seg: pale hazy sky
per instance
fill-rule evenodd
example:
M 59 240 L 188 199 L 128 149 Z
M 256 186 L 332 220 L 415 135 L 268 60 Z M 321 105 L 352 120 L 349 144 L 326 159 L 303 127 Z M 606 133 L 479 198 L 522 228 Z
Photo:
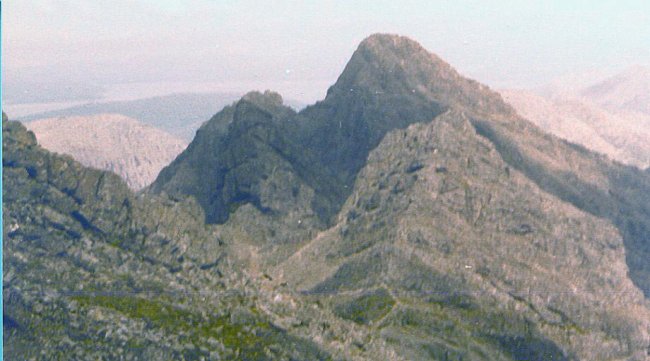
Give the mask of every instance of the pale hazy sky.
M 397 33 L 411 37 L 449 62 L 462 73 L 494 87 L 530 87 L 540 85 L 557 76 L 589 70 L 615 71 L 634 64 L 650 65 L 650 0 L 584 0 L 380 1 L 223 1 L 189 0 L 6 0 L 2 3 L 3 98 L 16 101 L 69 100 L 80 97 L 126 92 L 136 96 L 152 82 L 166 89 L 189 90 L 245 90 L 250 88 L 279 90 L 286 97 L 311 102 L 324 96 L 327 86 L 333 83 L 359 42 L 373 32 Z

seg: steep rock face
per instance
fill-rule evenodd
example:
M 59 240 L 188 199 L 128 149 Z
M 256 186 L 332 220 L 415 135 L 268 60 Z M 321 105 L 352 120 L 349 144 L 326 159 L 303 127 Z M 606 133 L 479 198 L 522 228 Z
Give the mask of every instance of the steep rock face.
M 322 228 L 326 221 L 322 214 L 332 207 L 330 198 L 341 192 L 340 187 L 332 175 L 324 168 L 317 167 L 318 161 L 309 150 L 288 136 L 286 131 L 295 115 L 294 111 L 282 105 L 282 99 L 277 94 L 268 92 L 264 94 L 252 92 L 246 95 L 240 101 L 217 114 L 198 131 L 196 138 L 176 160 L 162 171 L 150 190 L 154 193 L 164 192 L 174 196 L 193 195 L 205 210 L 207 223 L 224 223 L 234 211 L 248 222 L 256 223 L 265 240 L 289 243 L 308 237 L 312 230 Z M 248 204 L 254 207 L 241 207 Z
M 358 172 L 364 165 L 368 154 L 379 142 L 388 131 L 419 122 L 427 122 L 447 109 L 462 104 L 478 111 L 496 111 L 507 113 L 512 111 L 500 98 L 498 94 L 487 92 L 488 88 L 476 82 L 462 77 L 447 63 L 424 49 L 416 42 L 404 37 L 376 34 L 363 41 L 355 52 L 338 80 L 328 91 L 326 98 L 301 112 L 297 126 L 300 131 L 297 135 L 302 144 L 308 144 L 321 159 L 324 166 L 332 169 L 349 189 L 352 185 Z
M 645 173 L 637 168 L 623 165 L 609 161 L 606 157 L 592 153 L 583 147 L 575 145 L 546 134 L 531 124 L 520 120 L 498 121 L 491 119 L 471 118 L 472 123 L 480 134 L 491 140 L 505 161 L 512 167 L 521 171 L 544 190 L 577 207 L 596 216 L 609 219 L 616 226 L 623 237 L 626 250 L 626 258 L 632 280 L 643 290 L 647 297 L 650 292 L 650 265 L 647 261 L 650 254 L 650 210 L 649 206 L 650 180 Z
M 422 93 L 429 91 L 427 82 L 438 72 L 450 77 L 458 74 L 447 74 L 453 71 L 439 59 L 434 58 L 408 39 L 378 36 L 374 36 L 361 43 L 336 83 L 329 89 L 325 100 L 307 108 L 303 113 L 305 120 L 301 122 L 304 142 L 310 144 L 323 159 L 324 164 L 336 170 L 349 185 L 353 182 L 356 174 L 363 165 L 368 152 L 376 146 L 386 132 L 392 129 L 404 127 L 414 122 L 427 121 L 444 111 L 445 105 L 443 101 L 433 102 Z M 405 60 L 413 54 L 413 59 Z
M 224 248 L 202 221 L 203 215 L 199 206 L 189 201 L 177 202 L 161 197 L 135 196 L 121 179 L 114 174 L 84 167 L 69 157 L 52 154 L 37 145 L 35 136 L 20 124 L 3 120 L 3 256 L 4 356 L 9 359 L 154 359 L 167 360 L 211 358 L 278 359 L 324 359 L 328 356 L 311 342 L 296 337 L 271 325 L 266 314 L 260 313 L 250 290 L 244 288 L 237 273 L 230 270 L 225 259 Z
M 86 166 L 114 172 L 124 178 L 131 189 L 138 190 L 150 184 L 155 178 L 163 167 L 170 163 L 185 147 L 186 143 L 164 132 L 150 126 L 144 125 L 134 119 L 117 114 L 101 114 L 97 115 L 41 119 L 26 123 L 27 128 L 35 133 L 39 144 L 50 151 L 70 155 Z
M 354 53 L 348 65 L 334 86 L 329 89 L 325 100 L 307 108 L 297 114 L 289 114 L 286 109 L 273 117 L 283 120 L 274 122 L 273 126 L 282 138 L 282 145 L 300 149 L 292 159 L 294 164 L 305 164 L 297 172 L 315 192 L 316 201 L 312 203 L 312 210 L 325 224 L 331 220 L 347 197 L 358 172 L 363 166 L 369 151 L 377 145 L 387 131 L 414 123 L 428 121 L 452 105 L 463 104 L 478 111 L 498 111 L 508 113 L 512 111 L 497 94 L 486 92 L 486 87 L 462 77 L 445 62 L 424 50 L 418 43 L 406 38 L 379 34 L 366 39 Z M 183 194 L 196 196 L 205 208 L 208 222 L 222 223 L 228 218 L 234 202 L 221 192 L 219 184 L 199 185 L 189 182 L 171 180 L 184 178 L 203 179 L 201 172 L 208 171 L 220 177 L 224 175 L 217 164 L 223 163 L 226 156 L 216 144 L 237 136 L 237 129 L 220 127 L 216 124 L 229 123 L 233 109 L 226 108 L 200 129 L 200 133 L 184 153 L 162 173 L 151 188 L 154 193 L 164 191 L 170 194 Z M 195 160 L 207 151 L 211 152 L 212 161 L 202 163 L 207 170 L 197 169 Z M 206 198 L 214 202 L 208 205 Z
M 165 189 L 170 193 L 198 191 L 197 198 L 206 210 L 206 221 L 224 223 L 231 209 L 239 203 L 250 202 L 261 209 L 268 210 L 266 206 L 261 204 L 259 183 L 270 170 L 264 167 L 272 167 L 274 162 L 283 162 L 268 144 L 279 141 L 275 123 L 280 122 L 284 112 L 292 112 L 289 108 L 282 107 L 281 101 L 275 102 L 270 99 L 266 107 L 259 102 L 243 100 L 218 114 L 198 131 L 197 138 L 183 155 L 162 172 L 159 178 L 163 181 L 151 186 L 154 191 L 160 188 L 160 183 L 168 183 Z M 176 165 L 182 167 L 181 171 L 171 172 Z M 198 170 L 207 172 L 192 178 Z
M 427 359 L 431 357 L 461 357 L 465 359 L 590 360 L 626 358 L 644 360 L 649 338 L 650 315 L 641 292 L 629 281 L 621 237 L 611 224 L 579 210 L 544 191 L 520 172 L 510 169 L 493 144 L 477 134 L 468 118 L 463 113 L 450 111 L 427 124 L 412 125 L 407 130 L 390 132 L 371 154 L 339 216 L 337 225 L 304 247 L 276 269 L 275 274 L 313 296 L 327 300 L 334 309 L 347 309 L 369 297 L 386 310 L 373 317 L 373 307 L 358 310 L 355 317 L 391 344 L 396 344 L 408 359 Z M 363 293 L 372 289 L 389 291 L 381 297 Z
M 585 149 L 544 133 L 540 129 L 521 117 L 494 92 L 479 83 L 463 78 L 447 64 L 412 40 L 399 36 L 376 34 L 363 41 L 335 85 L 329 89 L 327 97 L 297 114 L 287 116 L 284 121 L 272 122 L 286 145 L 291 143 L 300 150 L 297 159 L 289 161 L 296 175 L 314 191 L 312 203 L 300 209 L 311 209 L 283 224 L 293 226 L 305 216 L 316 215 L 322 225 L 332 225 L 334 218 L 349 195 L 358 173 L 365 164 L 367 155 L 379 142 L 387 131 L 405 127 L 412 123 L 427 122 L 448 109 L 464 112 L 474 127 L 494 144 L 510 167 L 520 170 L 545 191 L 591 214 L 612 220 L 624 238 L 627 261 L 632 279 L 646 294 L 650 294 L 650 210 L 650 180 L 645 172 L 614 163 Z M 173 196 L 191 195 L 197 198 L 207 214 L 220 215 L 207 218 L 209 222 L 224 222 L 243 200 L 247 203 L 255 203 L 262 191 L 252 187 L 254 197 L 239 199 L 225 196 L 219 186 L 209 183 L 225 174 L 217 165 L 225 162 L 227 152 L 221 152 L 210 144 L 224 144 L 230 136 L 231 128 L 219 125 L 221 119 L 228 123 L 234 108 L 227 108 L 202 128 L 203 134 L 168 168 L 162 173 L 151 189 L 156 193 L 164 191 Z M 240 222 L 244 220 L 267 224 L 267 232 L 255 238 L 257 244 L 273 238 L 272 224 L 282 218 L 240 216 Z M 308 239 L 310 233 L 304 230 L 300 235 L 275 237 L 276 241 L 296 241 Z M 205 154 L 212 158 L 212 162 L 195 162 Z M 169 181 L 188 177 L 194 179 L 195 183 Z M 306 174 L 320 174 L 314 182 Z M 205 181 L 206 185 L 193 185 L 199 180 Z M 225 129 L 224 135 L 211 129 Z

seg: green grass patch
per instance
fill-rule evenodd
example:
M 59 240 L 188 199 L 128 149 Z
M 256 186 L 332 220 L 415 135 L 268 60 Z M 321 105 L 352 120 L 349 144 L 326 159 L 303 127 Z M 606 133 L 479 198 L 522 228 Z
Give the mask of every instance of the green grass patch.
M 150 327 L 163 329 L 173 334 L 184 333 L 190 335 L 190 341 L 197 347 L 203 346 L 208 347 L 207 339 L 212 338 L 219 340 L 227 349 L 238 350 L 240 359 L 253 360 L 261 360 L 268 359 L 267 347 L 271 345 L 290 345 L 298 348 L 317 359 L 323 359 L 321 353 L 313 346 L 291 336 L 262 319 L 254 308 L 242 311 L 244 317 L 233 317 L 229 314 L 208 316 L 204 317 L 198 314 L 169 305 L 162 302 L 138 297 L 102 295 L 95 296 L 77 296 L 73 298 L 84 305 L 105 308 L 119 312 L 132 319 L 145 321 Z
M 392 309 L 395 304 L 395 301 L 387 290 L 381 288 L 377 290 L 346 302 L 342 302 L 335 304 L 334 309 L 335 314 L 342 318 L 353 321 L 359 324 L 370 324 L 386 316 Z

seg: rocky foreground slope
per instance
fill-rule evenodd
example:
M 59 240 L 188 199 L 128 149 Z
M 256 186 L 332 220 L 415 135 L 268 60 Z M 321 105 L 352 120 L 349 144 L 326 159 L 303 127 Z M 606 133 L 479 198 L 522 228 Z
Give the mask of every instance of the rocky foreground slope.
M 177 202 L 162 198 L 134 195 L 120 178 L 114 174 L 84 167 L 69 157 L 52 154 L 37 145 L 34 135 L 17 122 L 3 121 L 3 244 L 4 358 L 10 360 L 64 360 L 129 359 L 133 360 L 266 359 L 326 359 L 327 355 L 311 342 L 291 335 L 273 325 L 256 304 L 255 290 L 244 287 L 246 279 L 227 269 L 223 245 L 203 223 L 201 210 L 191 201 Z
M 450 66 L 408 38 L 378 34 L 364 40 L 325 99 L 297 113 L 283 105 L 279 94 L 250 93 L 203 124 L 195 139 L 144 193 L 135 196 L 113 174 L 87 169 L 72 160 L 44 151 L 18 123 L 3 122 L 5 261 L 5 342 L 16 346 L 8 352 L 17 358 L 95 359 L 102 355 L 135 359 L 454 360 L 646 360 L 650 344 L 650 312 L 643 291 L 650 293 L 648 247 L 650 180 L 647 173 L 617 163 L 544 133 L 521 117 L 496 94 L 480 84 L 462 77 Z
M 186 147 L 186 143 L 179 139 L 153 127 L 144 125 L 135 119 L 117 114 L 97 114 L 99 115 L 51 118 L 35 120 L 26 124 L 27 128 L 35 133 L 40 145 L 53 152 L 70 155 L 84 165 L 99 169 L 111 171 L 121 176 L 127 183 L 131 189 L 138 190 L 150 184 L 156 177 L 162 168 L 167 165 Z

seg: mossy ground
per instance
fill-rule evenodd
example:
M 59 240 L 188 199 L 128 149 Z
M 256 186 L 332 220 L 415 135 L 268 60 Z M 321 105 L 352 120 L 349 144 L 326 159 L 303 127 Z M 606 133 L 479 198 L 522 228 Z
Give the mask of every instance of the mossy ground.
M 346 302 L 338 302 L 334 307 L 335 314 L 344 319 L 350 320 L 360 324 L 371 324 L 385 317 L 392 309 L 395 304 L 395 301 L 387 290 L 382 288 Z
M 188 335 L 187 341 L 192 344 L 198 349 L 207 349 L 214 348 L 209 344 L 208 339 L 214 339 L 221 343 L 226 350 L 232 350 L 238 359 L 247 360 L 265 360 L 273 357 L 273 345 L 285 345 L 290 342 L 297 342 L 293 338 L 263 319 L 259 312 L 253 307 L 243 310 L 244 317 L 234 317 L 230 314 L 203 315 L 166 304 L 161 300 L 130 297 L 105 295 L 89 296 L 74 296 L 75 300 L 86 306 L 93 307 L 100 307 L 116 311 L 132 319 L 145 321 L 149 327 L 163 329 L 173 334 L 181 334 Z M 310 350 L 310 355 L 316 359 L 327 359 L 316 350 Z

